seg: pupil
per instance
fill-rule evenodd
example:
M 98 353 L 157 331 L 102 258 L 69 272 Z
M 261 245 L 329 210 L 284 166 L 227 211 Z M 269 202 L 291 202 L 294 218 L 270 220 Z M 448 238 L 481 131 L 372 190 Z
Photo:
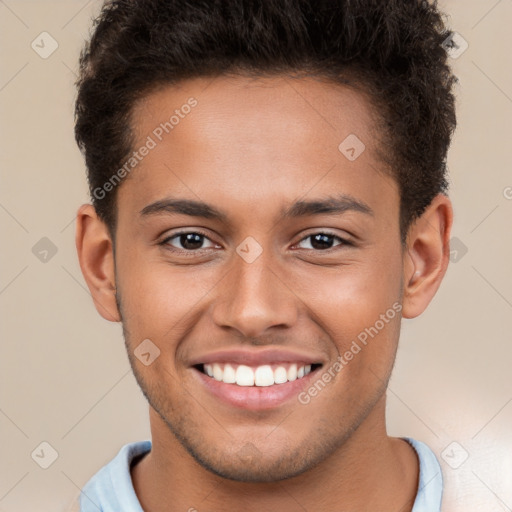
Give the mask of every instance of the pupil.
M 313 247 L 317 249 L 326 249 L 331 248 L 333 235 L 322 234 L 312 235 L 312 244 L 311 242 L 312 247 Z
M 196 249 L 201 248 L 202 242 L 202 235 L 195 233 L 187 233 L 189 234 L 184 234 L 180 236 L 180 242 L 183 247 L 187 249 Z

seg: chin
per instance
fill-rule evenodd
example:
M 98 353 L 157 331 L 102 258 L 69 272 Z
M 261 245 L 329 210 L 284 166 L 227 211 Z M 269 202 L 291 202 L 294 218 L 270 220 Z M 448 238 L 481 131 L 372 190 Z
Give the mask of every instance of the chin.
M 200 465 L 207 470 L 223 478 L 233 481 L 251 483 L 269 483 L 288 479 L 300 475 L 312 467 L 309 462 L 295 455 L 291 457 L 288 452 L 285 459 L 280 455 L 276 458 L 271 458 L 267 455 L 257 457 L 245 454 L 244 456 L 233 455 L 230 460 L 225 456 L 222 458 L 210 458 L 202 457 L 197 454 L 190 453 Z M 252 448 L 244 448 L 240 452 L 248 451 Z

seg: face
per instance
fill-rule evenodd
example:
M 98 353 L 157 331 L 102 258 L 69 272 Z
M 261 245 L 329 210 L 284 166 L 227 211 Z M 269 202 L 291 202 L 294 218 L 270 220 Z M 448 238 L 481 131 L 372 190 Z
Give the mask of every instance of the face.
M 138 382 L 161 423 L 203 467 L 230 479 L 246 481 L 273 481 L 297 475 L 317 465 L 350 439 L 353 432 L 371 419 L 382 404 L 398 343 L 401 314 L 403 259 L 399 229 L 399 194 L 396 182 L 384 173 L 376 154 L 378 134 L 372 108 L 363 95 L 348 88 L 311 79 L 222 77 L 214 80 L 198 79 L 154 92 L 137 105 L 133 118 L 137 149 L 146 144 L 150 148 L 118 188 L 115 257 L 117 299 L 130 361 Z M 171 126 L 161 127 L 175 113 Z

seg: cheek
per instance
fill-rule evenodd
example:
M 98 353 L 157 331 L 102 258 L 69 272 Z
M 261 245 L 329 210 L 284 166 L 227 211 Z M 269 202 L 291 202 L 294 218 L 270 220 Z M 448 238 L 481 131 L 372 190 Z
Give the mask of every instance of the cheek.
M 289 301 L 295 301 L 299 310 L 305 305 L 304 313 L 319 323 L 331 338 L 337 342 L 339 352 L 344 352 L 345 345 L 372 326 L 400 297 L 401 260 L 395 244 L 389 244 L 389 247 L 371 248 L 359 256 L 345 259 L 345 264 L 337 267 L 324 267 L 316 265 L 292 265 L 282 269 L 281 277 L 293 293 L 289 294 Z M 123 318 L 131 333 L 138 338 L 172 339 L 177 337 L 184 326 L 190 326 L 192 316 L 203 312 L 208 301 L 223 300 L 215 286 L 222 281 L 223 290 L 231 277 L 225 273 L 229 270 L 226 266 L 212 265 L 172 265 L 164 261 L 162 255 L 155 252 L 150 256 L 144 251 L 126 244 L 118 250 L 117 273 L 122 302 Z M 390 331 L 387 324 L 382 334 Z M 237 286 L 228 288 L 234 292 Z
M 344 261 L 344 265 L 336 267 L 327 267 L 311 266 L 305 271 L 287 275 L 291 285 L 301 299 L 322 318 L 322 324 L 334 326 L 337 333 L 356 334 L 355 330 L 371 325 L 401 298 L 401 282 L 402 270 L 400 253 L 395 250 L 385 258 L 382 251 L 369 252 L 359 257 Z
M 215 282 L 212 278 L 211 270 L 191 270 L 191 267 L 174 267 L 166 263 L 160 258 L 138 255 L 136 251 L 126 252 L 128 257 L 118 263 L 118 277 L 122 302 L 123 319 L 128 326 L 130 333 L 138 338 L 171 339 L 176 336 L 173 332 L 179 330 L 181 324 L 185 325 L 200 305 Z
M 387 255 L 384 250 L 374 255 L 369 254 L 357 261 L 336 269 L 327 269 L 310 270 L 309 275 L 295 281 L 300 288 L 300 296 L 308 306 L 308 313 L 325 331 L 336 347 L 338 353 L 346 363 L 346 373 L 351 373 L 353 377 L 361 372 L 361 376 L 367 375 L 368 369 L 380 376 L 385 376 L 393 362 L 399 337 L 401 318 L 401 271 L 401 252 L 389 246 Z

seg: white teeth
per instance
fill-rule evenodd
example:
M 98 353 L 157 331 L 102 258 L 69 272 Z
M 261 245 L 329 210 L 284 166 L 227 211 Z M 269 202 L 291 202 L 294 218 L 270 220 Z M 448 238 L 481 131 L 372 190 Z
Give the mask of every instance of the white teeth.
M 297 379 L 297 366 L 296 364 L 292 364 L 289 368 L 287 373 L 287 377 L 289 381 L 293 381 Z
M 275 384 L 279 384 L 284 383 L 288 381 L 286 368 L 285 368 L 281 366 L 274 371 L 274 380 Z
M 264 387 L 265 386 L 270 386 L 274 384 L 274 373 L 272 369 L 269 365 L 265 365 L 257 368 L 255 372 L 255 385 Z
M 254 371 L 250 367 L 243 365 L 239 365 L 236 371 L 236 384 L 240 386 L 254 386 Z
M 288 370 L 284 365 L 276 367 L 273 370 L 271 365 L 262 365 L 256 368 L 252 368 L 245 365 L 237 365 L 213 363 L 213 364 L 203 364 L 204 371 L 207 375 L 220 382 L 221 381 L 228 384 L 235 384 L 239 386 L 250 386 L 267 387 L 276 384 L 281 384 L 299 379 L 311 373 L 311 365 L 303 365 L 298 367 L 296 363 L 289 365 Z
M 224 368 L 223 378 L 223 382 L 228 383 L 236 383 L 236 374 L 234 369 L 231 365 L 227 364 L 226 364 Z
M 222 368 L 218 365 L 220 364 L 215 363 L 213 366 L 213 378 L 218 381 L 222 381 L 223 379 L 223 373 Z

